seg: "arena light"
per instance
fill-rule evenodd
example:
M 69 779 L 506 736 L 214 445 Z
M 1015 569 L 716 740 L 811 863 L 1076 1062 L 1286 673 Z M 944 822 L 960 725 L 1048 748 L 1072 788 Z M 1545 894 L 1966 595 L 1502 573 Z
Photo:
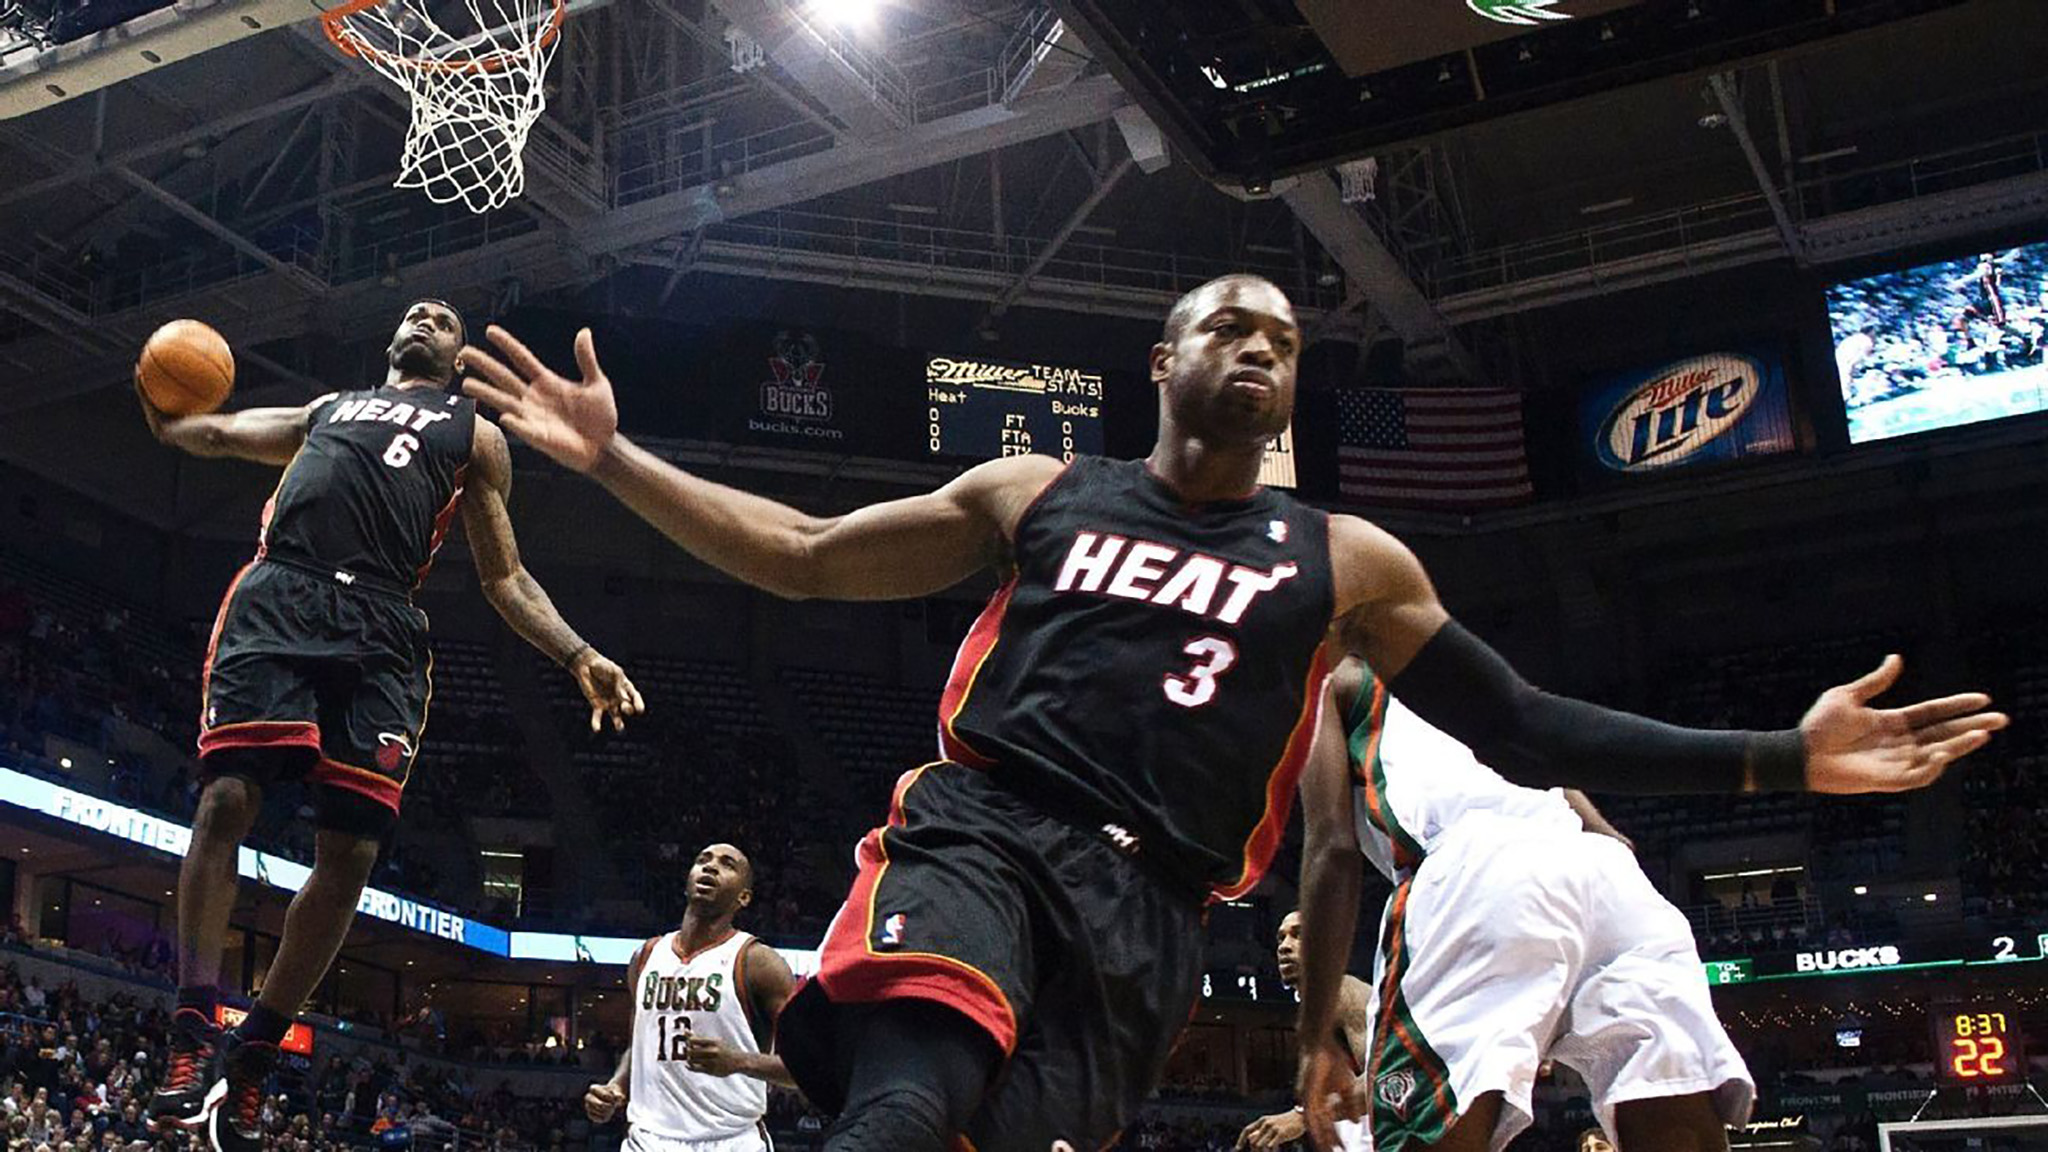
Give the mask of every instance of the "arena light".
M 1854 895 L 1863 896 L 1869 894 L 1869 888 L 1864 885 L 1857 885 L 1852 889 Z
M 1938 901 L 1938 894 L 1933 892 L 1929 892 L 1924 894 L 1922 898 L 1924 902 L 1932 903 Z
M 878 0 L 813 0 L 812 10 L 828 21 L 842 28 L 865 28 L 873 25 L 879 6 Z

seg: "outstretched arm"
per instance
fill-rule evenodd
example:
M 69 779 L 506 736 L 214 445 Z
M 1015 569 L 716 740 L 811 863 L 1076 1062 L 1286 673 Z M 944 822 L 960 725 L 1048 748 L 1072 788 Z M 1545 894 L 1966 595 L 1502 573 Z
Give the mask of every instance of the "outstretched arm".
M 1300 1005 L 1297 1032 L 1300 1067 L 1298 1094 L 1308 1135 L 1318 1148 L 1335 1148 L 1334 1120 L 1354 1109 L 1333 1105 L 1331 1096 L 1349 1097 L 1353 1089 L 1350 1056 L 1337 1041 L 1351 942 L 1355 934 L 1364 859 L 1357 846 L 1353 816 L 1348 733 L 1345 720 L 1360 691 L 1362 680 L 1356 662 L 1345 662 L 1333 675 L 1322 704 L 1320 726 L 1299 786 L 1304 818 L 1303 869 L 1301 887 Z
M 1491 648 L 1449 618 L 1415 555 L 1388 534 L 1352 516 L 1331 520 L 1332 550 L 1340 599 L 1335 638 L 1344 650 L 1363 656 L 1415 713 L 1471 747 L 1480 759 L 1517 783 L 1619 792 L 1720 792 L 1786 790 L 1844 793 L 1904 791 L 1932 784 L 1952 761 L 1982 746 L 2008 719 L 1987 709 L 1990 697 L 1980 693 L 1959 694 L 1898 709 L 1875 709 L 1869 702 L 1894 683 L 1902 665 L 1895 655 L 1866 677 L 1823 693 L 1795 730 L 1723 732 L 1679 727 L 1540 691 L 1524 680 Z
M 879 504 L 839 517 L 813 517 L 787 506 L 696 477 L 653 456 L 617 433 L 617 409 L 610 384 L 598 364 L 588 329 L 578 334 L 575 347 L 582 379 L 574 382 L 551 371 L 510 334 L 492 326 L 488 336 L 510 365 L 477 348 L 466 348 L 462 355 L 472 374 L 464 391 L 501 412 L 506 428 L 563 465 L 592 476 L 623 503 L 691 554 L 744 582 L 788 598 L 907 599 L 942 590 L 1005 557 L 1009 533 L 1028 504 L 1060 469 L 1058 462 L 1042 456 L 1013 457 L 982 464 L 931 494 Z
M 644 702 L 624 671 L 585 642 L 562 617 L 548 595 L 522 564 L 507 509 L 512 473 L 509 450 L 502 432 L 487 420 L 476 421 L 463 511 L 465 527 L 485 598 L 510 627 L 540 651 L 569 670 L 591 706 L 591 731 L 598 731 L 603 717 L 609 716 L 615 729 L 623 726 L 625 718 L 644 711 Z
M 236 412 L 180 417 L 167 416 L 152 405 L 138 383 L 137 391 L 146 423 L 156 440 L 198 457 L 234 457 L 275 465 L 290 464 L 309 430 L 313 410 L 332 396 L 322 396 L 301 407 L 271 407 L 246 409 Z
M 717 1076 L 743 1075 L 788 1089 L 798 1088 L 780 1055 L 768 1051 L 763 1033 L 773 1027 L 764 1023 L 775 1020 L 795 988 L 795 980 L 785 960 L 771 947 L 754 940 L 742 952 L 743 988 L 763 1051 L 756 1053 L 742 1052 L 709 1037 L 693 1033 L 686 1041 L 685 1063 L 694 1070 Z

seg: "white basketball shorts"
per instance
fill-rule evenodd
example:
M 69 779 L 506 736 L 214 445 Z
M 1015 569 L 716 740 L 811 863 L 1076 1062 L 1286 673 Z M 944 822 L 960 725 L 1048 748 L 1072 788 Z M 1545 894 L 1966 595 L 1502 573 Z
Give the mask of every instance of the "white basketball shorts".
M 772 1144 L 763 1130 L 757 1128 L 730 1135 L 703 1139 L 689 1139 L 660 1134 L 636 1127 L 629 1130 L 622 1152 L 772 1152 Z
M 1531 1122 L 1533 1083 L 1545 1058 L 1573 1067 L 1589 1083 L 1597 1119 L 1611 1135 L 1617 1106 L 1632 1100 L 1710 1093 L 1726 1123 L 1746 1123 L 1755 1092 L 1751 1076 L 1714 1013 L 1697 948 L 1684 917 L 1654 889 L 1626 847 L 1612 838 L 1478 812 L 1467 815 L 1446 833 L 1390 901 L 1383 919 L 1373 1005 L 1373 1038 L 1367 1072 L 1372 1142 L 1377 1152 L 1397 1152 L 1439 1140 L 1469 1103 L 1491 1090 L 1504 1093 L 1502 1118 L 1490 1146 L 1499 1150 Z

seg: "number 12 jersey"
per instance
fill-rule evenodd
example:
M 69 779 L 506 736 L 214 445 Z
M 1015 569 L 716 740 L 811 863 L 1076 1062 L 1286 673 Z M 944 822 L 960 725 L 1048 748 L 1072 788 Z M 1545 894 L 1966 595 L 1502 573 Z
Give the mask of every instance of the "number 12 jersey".
M 939 710 L 941 754 L 991 773 L 1005 788 L 1053 813 L 1084 823 L 1217 900 L 1251 890 L 1273 858 L 1312 739 L 1328 663 L 1324 646 L 1333 612 L 1327 515 L 1275 490 L 1260 488 L 1242 499 L 1187 504 L 1143 463 L 1080 456 L 1046 487 L 1015 529 L 1013 573 L 978 618 L 959 651 Z

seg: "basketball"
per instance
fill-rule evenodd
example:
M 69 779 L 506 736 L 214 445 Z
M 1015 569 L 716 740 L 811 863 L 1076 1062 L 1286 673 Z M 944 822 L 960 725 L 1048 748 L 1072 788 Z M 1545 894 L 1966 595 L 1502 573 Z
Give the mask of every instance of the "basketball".
M 233 355 L 225 339 L 213 328 L 198 320 L 182 319 L 167 323 L 155 331 L 144 346 L 137 365 L 137 378 L 150 403 L 169 416 L 186 416 L 213 412 L 222 406 L 231 393 L 235 374 Z

